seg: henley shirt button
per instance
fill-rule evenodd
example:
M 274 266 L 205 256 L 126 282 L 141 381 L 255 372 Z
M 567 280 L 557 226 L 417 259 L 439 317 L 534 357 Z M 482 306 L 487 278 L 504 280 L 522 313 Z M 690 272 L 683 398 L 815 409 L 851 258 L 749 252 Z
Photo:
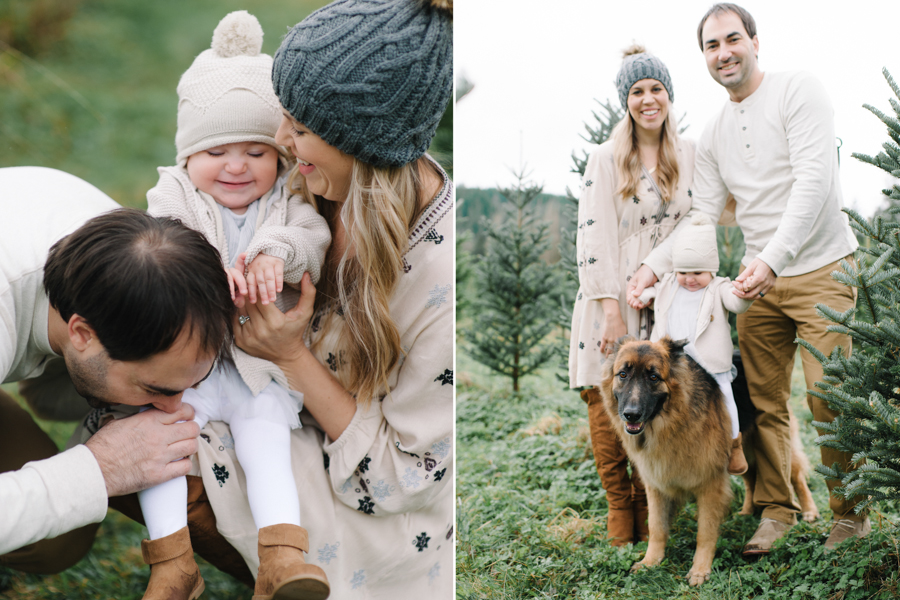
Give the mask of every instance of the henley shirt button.
M 750 146 L 751 145 L 747 144 L 746 147 L 749 148 Z
M 744 112 L 744 111 L 742 108 L 740 112 L 742 115 Z
M 743 126 L 743 130 L 746 130 L 748 128 L 744 127 Z

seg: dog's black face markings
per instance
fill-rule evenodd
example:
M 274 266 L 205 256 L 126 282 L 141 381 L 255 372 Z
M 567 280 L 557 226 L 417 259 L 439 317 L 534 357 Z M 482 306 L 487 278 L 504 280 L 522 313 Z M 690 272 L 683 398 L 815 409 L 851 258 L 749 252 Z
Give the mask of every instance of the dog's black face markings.
M 637 435 L 643 432 L 645 425 L 660 412 L 668 395 L 667 388 L 653 358 L 655 354 L 649 345 L 641 345 L 636 348 L 629 348 L 629 358 L 635 359 L 623 361 L 616 372 L 613 388 L 613 392 L 618 404 L 618 413 L 624 423 L 625 431 L 631 435 Z

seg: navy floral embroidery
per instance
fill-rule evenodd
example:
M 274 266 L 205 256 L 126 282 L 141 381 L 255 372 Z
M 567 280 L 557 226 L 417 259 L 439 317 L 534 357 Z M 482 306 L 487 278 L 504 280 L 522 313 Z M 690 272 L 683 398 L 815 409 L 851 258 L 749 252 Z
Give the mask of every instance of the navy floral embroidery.
M 433 459 L 429 457 L 426 457 L 424 462 L 425 468 L 428 472 L 432 471 L 437 464 L 437 462 Z
M 219 465 L 214 463 L 212 469 L 218 483 L 222 487 L 227 479 L 229 478 L 229 474 L 226 467 L 223 465 Z
M 593 183 L 592 180 L 587 180 L 585 184 L 586 187 L 590 187 L 592 184 Z
M 584 344 L 583 342 L 579 342 L 579 349 L 584 349 Z
M 318 313 L 313 319 L 310 324 L 311 331 L 314 333 L 318 332 L 320 328 L 322 313 Z
M 395 447 L 401 452 L 408 455 L 416 458 L 418 459 L 422 458 L 418 455 L 413 453 L 407 452 L 401 449 L 398 441 L 395 441 Z
M 446 471 L 446 468 L 434 472 L 434 481 L 440 481 L 443 477 Z
M 647 223 L 647 218 L 645 217 L 641 217 L 640 221 L 641 225 L 646 225 Z
M 374 508 L 374 503 L 369 496 L 365 496 L 364 498 L 359 500 L 359 507 L 357 510 L 365 514 L 372 515 L 374 514 L 373 506 Z
M 681 215 L 680 210 L 679 212 L 676 212 L 675 216 L 674 214 L 674 219 L 677 220 Z
M 688 189 L 687 194 L 689 198 L 692 198 L 692 193 L 691 189 Z
M 596 222 L 592 219 L 588 219 L 586 222 L 586 225 L 589 226 L 593 225 Z
M 582 299 L 583 295 L 582 293 L 579 293 L 577 299 L 580 300 Z
M 432 381 L 441 381 L 441 385 L 449 384 L 453 386 L 453 371 L 449 369 L 444 369 L 446 370 Z
M 452 525 L 451 525 L 446 535 L 445 539 L 448 540 L 452 537 L 454 528 L 453 527 Z
M 634 204 L 639 204 L 640 202 L 639 198 L 637 196 L 633 196 L 632 201 L 633 199 Z
M 403 271 L 404 273 L 408 273 L 411 271 L 412 267 L 407 260 L 407 259 L 404 255 L 403 260 Z
M 426 234 L 424 238 L 425 241 L 433 241 L 437 246 L 444 240 L 444 236 L 437 233 L 435 229 L 431 228 Z
M 413 545 L 417 547 L 418 551 L 421 552 L 428 547 L 428 542 L 431 538 L 427 536 L 427 532 L 422 532 L 419 536 L 418 535 L 413 543 Z
M 632 275 L 630 275 L 626 277 L 626 282 L 629 282 L 632 277 Z
M 369 468 L 369 463 L 371 462 L 371 458 L 366 455 L 364 459 L 359 463 L 358 468 L 359 473 L 365 473 Z
M 333 372 L 337 372 L 338 362 L 337 357 L 333 353 L 329 352 L 326 361 L 329 367 Z

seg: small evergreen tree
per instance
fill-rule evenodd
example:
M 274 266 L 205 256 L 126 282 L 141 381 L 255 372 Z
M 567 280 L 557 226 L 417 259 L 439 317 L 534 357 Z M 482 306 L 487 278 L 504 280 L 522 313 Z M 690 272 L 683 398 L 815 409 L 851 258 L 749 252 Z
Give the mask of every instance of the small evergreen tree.
M 844 209 L 851 216 L 851 227 L 872 242 L 860 248 L 861 264 L 857 266 L 842 262 L 843 273 L 835 273 L 834 278 L 858 289 L 859 297 L 856 307 L 842 313 L 820 304 L 816 307 L 819 314 L 833 323 L 828 329 L 849 334 L 853 341 L 852 357 L 845 358 L 838 347 L 827 357 L 804 341 L 797 340 L 823 364 L 825 377 L 810 393 L 827 401 L 840 415 L 831 423 L 814 422 L 815 426 L 826 433 L 816 439 L 818 444 L 851 453 L 854 464 L 863 466 L 844 472 L 836 465 L 818 465 L 817 470 L 828 478 L 841 480 L 841 485 L 833 491 L 847 498 L 862 497 L 858 511 L 879 500 L 900 499 L 900 344 L 900 225 L 877 216 L 869 223 L 853 210 Z M 874 157 L 853 153 L 855 158 L 879 167 L 896 177 L 900 177 L 900 102 L 891 98 L 891 104 L 898 117 L 891 117 L 868 105 L 864 105 L 887 125 L 890 140 L 883 145 L 884 151 Z M 900 200 L 900 185 L 882 192 L 892 200 Z M 885 69 L 884 75 L 899 100 L 900 89 Z
M 527 175 L 523 169 L 514 174 L 518 182 L 513 186 L 499 190 L 505 202 L 500 206 L 505 215 L 499 224 L 486 223 L 488 242 L 486 254 L 474 266 L 475 293 L 470 305 L 473 316 L 473 326 L 463 334 L 471 346 L 471 353 L 474 358 L 494 371 L 511 378 L 513 391 L 518 392 L 520 378 L 532 373 L 551 357 L 553 349 L 545 340 L 554 327 L 553 313 L 555 308 L 552 300 L 561 282 L 555 267 L 546 264 L 540 256 L 548 249 L 547 225 L 538 222 L 533 203 L 544 188 L 526 181 Z

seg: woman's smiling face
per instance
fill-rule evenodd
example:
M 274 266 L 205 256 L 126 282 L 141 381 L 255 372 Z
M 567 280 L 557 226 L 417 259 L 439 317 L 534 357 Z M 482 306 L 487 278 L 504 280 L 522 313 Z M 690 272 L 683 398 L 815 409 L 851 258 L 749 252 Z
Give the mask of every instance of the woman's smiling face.
M 291 117 L 284 109 L 282 121 L 275 136 L 276 142 L 288 148 L 299 161 L 298 170 L 304 177 L 311 192 L 332 201 L 341 202 L 346 200 L 349 190 L 353 165 L 353 157 L 330 145 L 317 135 Z
M 627 103 L 629 112 L 634 121 L 636 127 L 647 130 L 659 130 L 667 118 L 669 106 L 669 95 L 665 87 L 658 81 L 654 79 L 643 79 L 638 81 L 630 88 Z

